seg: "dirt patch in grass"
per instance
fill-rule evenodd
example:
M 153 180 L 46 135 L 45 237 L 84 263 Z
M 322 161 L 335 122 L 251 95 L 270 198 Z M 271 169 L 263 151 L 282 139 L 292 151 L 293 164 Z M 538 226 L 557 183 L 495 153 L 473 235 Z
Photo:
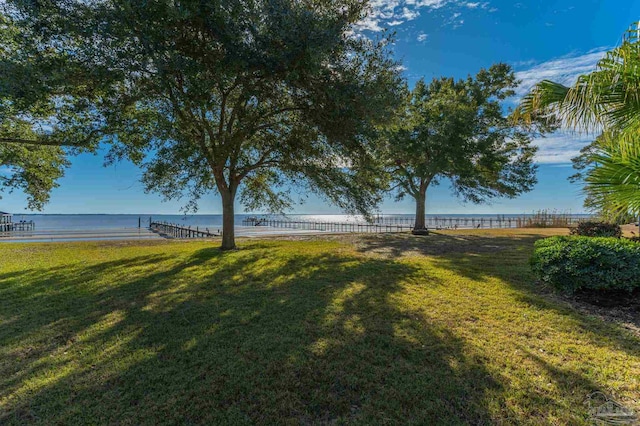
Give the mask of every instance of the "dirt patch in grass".
M 609 322 L 615 323 L 628 330 L 640 338 L 640 291 L 637 290 L 631 293 L 622 291 L 616 292 L 586 291 L 578 292 L 572 295 L 557 295 L 556 297 L 569 305 L 573 308 L 584 314 L 591 315 Z
M 621 227 L 623 232 L 623 236 L 628 237 L 632 237 L 637 236 L 639 235 L 638 228 L 636 225 L 632 224 L 628 224 L 626 225 L 622 225 Z

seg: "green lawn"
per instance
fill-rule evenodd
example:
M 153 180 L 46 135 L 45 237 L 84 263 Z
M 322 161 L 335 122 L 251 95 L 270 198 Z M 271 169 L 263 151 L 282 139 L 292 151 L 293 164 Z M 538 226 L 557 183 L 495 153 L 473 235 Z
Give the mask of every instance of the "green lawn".
M 526 264 L 535 240 L 543 231 L 445 233 L 428 237 L 378 236 L 311 238 L 304 240 L 258 240 L 241 242 L 239 251 L 222 253 L 209 242 L 173 242 L 169 241 L 26 244 L 0 244 L 0 423 L 5 424 L 174 424 L 317 423 L 516 424 L 587 424 L 586 396 L 600 389 L 631 408 L 640 409 L 640 338 L 614 324 L 576 312 L 537 288 Z

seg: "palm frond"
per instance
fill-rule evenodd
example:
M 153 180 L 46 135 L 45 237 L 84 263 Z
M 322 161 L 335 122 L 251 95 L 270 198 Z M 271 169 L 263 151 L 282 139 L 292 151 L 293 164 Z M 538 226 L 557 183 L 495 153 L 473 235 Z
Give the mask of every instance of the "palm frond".
M 585 180 L 586 184 L 586 191 L 593 197 L 596 205 L 604 211 L 620 215 L 627 214 L 640 215 L 640 145 L 635 141 L 620 141 L 614 142 L 612 139 L 611 143 L 604 144 L 598 154 L 593 156 L 595 166 L 588 172 Z
M 634 25 L 629 30 L 620 46 L 606 53 L 592 73 L 582 76 L 570 87 L 546 80 L 539 82 L 522 100 L 514 113 L 514 118 L 530 121 L 535 114 L 553 116 L 567 127 L 580 131 L 600 131 L 604 129 L 614 129 L 621 131 L 627 128 L 640 128 L 640 38 L 638 25 Z
M 558 104 L 562 103 L 570 89 L 564 85 L 547 80 L 543 80 L 534 86 L 530 92 L 523 97 L 519 105 L 512 114 L 512 120 L 517 121 L 522 120 L 528 123 L 532 123 L 534 115 L 547 116 L 555 113 L 555 110 Z

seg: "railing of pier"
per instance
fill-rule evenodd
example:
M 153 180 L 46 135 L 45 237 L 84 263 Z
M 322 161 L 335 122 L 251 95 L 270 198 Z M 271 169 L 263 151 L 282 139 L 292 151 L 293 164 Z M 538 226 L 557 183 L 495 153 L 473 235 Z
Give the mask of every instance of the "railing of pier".
M 207 228 L 201 229 L 198 227 L 187 227 L 165 222 L 151 222 L 149 227 L 152 231 L 168 237 L 184 239 L 195 238 L 209 238 L 219 236 L 218 234 L 212 232 Z
M 276 219 L 260 219 L 256 220 L 251 218 L 247 218 L 242 221 L 243 226 L 266 226 L 276 228 L 281 228 L 301 230 L 318 231 L 341 233 L 370 233 L 393 232 L 400 232 L 412 230 L 414 225 L 403 225 L 358 223 L 354 222 L 349 223 L 329 222 L 299 221 Z
M 35 229 L 35 221 L 21 221 L 23 222 L 1 223 L 0 226 L 0 233 L 5 233 L 19 231 L 30 231 Z
M 562 215 L 557 216 L 549 215 L 549 217 L 523 216 L 503 216 L 499 215 L 495 217 L 443 217 L 431 216 L 425 217 L 425 225 L 427 228 L 440 229 L 469 229 L 476 228 L 480 229 L 501 228 L 524 228 L 547 227 L 570 227 L 575 226 L 582 221 L 589 220 L 587 217 Z M 381 224 L 390 224 L 413 225 L 415 221 L 415 217 L 385 217 L 382 216 L 374 218 L 374 223 Z
M 343 222 L 319 222 L 299 220 L 293 220 L 270 218 L 247 218 L 242 221 L 244 226 L 265 226 L 277 228 L 283 228 L 337 232 L 400 232 L 413 229 L 415 221 L 414 217 L 375 217 L 373 223 Z M 584 219 L 579 217 L 563 218 L 561 223 L 557 223 L 552 220 L 538 222 L 529 217 L 498 217 L 494 218 L 454 217 L 425 217 L 425 226 L 430 229 L 485 229 L 508 228 L 518 228 L 543 226 L 550 227 L 559 227 L 574 226 Z

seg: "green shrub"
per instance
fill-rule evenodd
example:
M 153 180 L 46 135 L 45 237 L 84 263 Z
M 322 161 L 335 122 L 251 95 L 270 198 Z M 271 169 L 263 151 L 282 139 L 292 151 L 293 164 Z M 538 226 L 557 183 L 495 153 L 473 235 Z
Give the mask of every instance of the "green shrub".
M 533 271 L 539 280 L 563 291 L 572 292 L 581 289 L 606 290 L 624 290 L 631 291 L 640 287 L 640 244 L 624 239 L 612 238 L 573 236 L 569 237 L 553 237 L 536 241 L 534 253 L 530 261 Z
M 572 236 L 573 235 L 592 237 L 613 237 L 620 238 L 622 234 L 621 227 L 617 224 L 602 222 L 588 221 L 579 223 L 576 227 L 570 228 Z

